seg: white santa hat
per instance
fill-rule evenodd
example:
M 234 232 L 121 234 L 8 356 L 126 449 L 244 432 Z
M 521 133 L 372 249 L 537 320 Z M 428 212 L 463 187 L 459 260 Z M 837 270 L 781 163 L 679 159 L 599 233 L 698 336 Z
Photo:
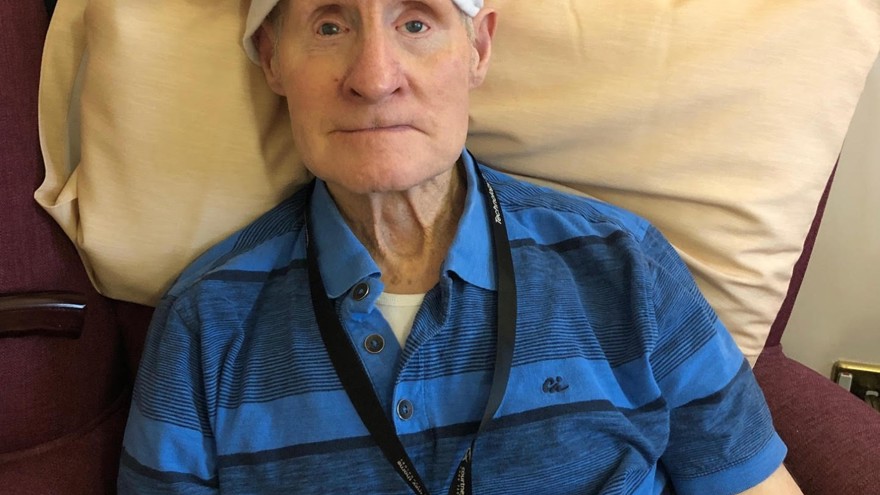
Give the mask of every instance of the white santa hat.
M 254 63 L 259 64 L 259 55 L 256 47 L 253 42 L 253 35 L 274 7 L 280 0 L 252 0 L 250 5 L 243 37 L 243 46 L 247 55 Z M 483 5 L 483 0 L 452 0 L 464 13 L 472 17 L 478 13 Z

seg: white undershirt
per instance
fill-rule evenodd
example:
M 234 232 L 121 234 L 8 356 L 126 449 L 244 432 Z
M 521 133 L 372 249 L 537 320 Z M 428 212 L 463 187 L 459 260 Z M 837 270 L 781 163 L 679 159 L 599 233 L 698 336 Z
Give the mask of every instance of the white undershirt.
M 412 326 L 417 313 L 425 297 L 425 294 L 395 294 L 384 292 L 377 298 L 376 304 L 393 331 L 402 349 L 411 331 Z

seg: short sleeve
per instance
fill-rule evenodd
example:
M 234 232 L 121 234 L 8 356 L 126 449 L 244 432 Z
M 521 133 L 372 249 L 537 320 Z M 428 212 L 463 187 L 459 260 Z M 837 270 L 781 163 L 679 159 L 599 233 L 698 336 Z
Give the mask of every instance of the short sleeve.
M 201 351 L 197 335 L 168 300 L 164 300 L 156 310 L 148 333 L 144 352 L 135 386 L 132 404 L 126 429 L 117 488 L 121 495 L 185 494 L 205 495 L 218 493 L 215 460 L 215 444 L 208 417 L 201 366 Z
M 781 465 L 787 450 L 774 429 L 768 407 L 748 363 L 717 316 L 702 296 L 687 268 L 672 247 L 655 228 L 649 228 L 642 243 L 653 279 L 652 296 L 657 327 L 657 341 L 650 358 L 653 375 L 670 409 L 670 432 L 667 447 L 660 459 L 678 494 L 737 494 L 759 484 Z

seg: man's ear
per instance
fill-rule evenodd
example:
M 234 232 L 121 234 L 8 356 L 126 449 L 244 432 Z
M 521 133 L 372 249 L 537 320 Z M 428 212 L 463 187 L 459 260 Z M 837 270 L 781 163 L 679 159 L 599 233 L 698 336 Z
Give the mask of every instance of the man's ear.
M 253 36 L 253 40 L 259 54 L 260 63 L 269 86 L 273 91 L 281 96 L 285 96 L 280 70 L 275 52 L 276 50 L 276 38 L 281 33 L 276 33 L 274 23 L 269 21 L 264 21 L 256 31 Z
M 475 56 L 472 63 L 471 80 L 471 89 L 475 88 L 481 85 L 488 71 L 491 54 L 491 47 L 495 32 L 497 19 L 497 14 L 493 9 L 484 8 L 473 18 L 474 32 L 474 41 L 473 41 Z

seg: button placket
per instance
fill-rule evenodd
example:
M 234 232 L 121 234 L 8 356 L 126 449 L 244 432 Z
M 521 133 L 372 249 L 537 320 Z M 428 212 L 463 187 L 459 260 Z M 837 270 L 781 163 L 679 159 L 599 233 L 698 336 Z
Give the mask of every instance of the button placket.
M 426 391 L 425 383 L 413 377 L 410 373 L 415 370 L 417 378 L 423 376 L 424 370 L 421 353 L 416 351 L 400 367 L 394 377 L 395 383 L 393 391 L 393 400 L 390 404 L 392 418 L 399 434 L 408 434 L 426 430 L 435 426 L 433 416 Z M 399 411 L 401 405 L 405 400 L 410 407 L 408 411 Z M 406 381 L 400 378 L 406 376 Z M 407 346 L 412 345 L 407 341 Z M 408 414 L 399 414 L 404 412 Z
M 396 341 L 394 336 L 375 304 L 375 299 L 381 294 L 383 286 L 379 280 L 374 277 L 367 277 L 354 284 L 341 299 L 339 310 L 339 319 L 352 344 L 355 348 L 377 394 L 387 406 L 390 411 L 391 417 L 396 419 L 396 399 L 393 394 L 395 364 L 397 357 L 394 345 Z

